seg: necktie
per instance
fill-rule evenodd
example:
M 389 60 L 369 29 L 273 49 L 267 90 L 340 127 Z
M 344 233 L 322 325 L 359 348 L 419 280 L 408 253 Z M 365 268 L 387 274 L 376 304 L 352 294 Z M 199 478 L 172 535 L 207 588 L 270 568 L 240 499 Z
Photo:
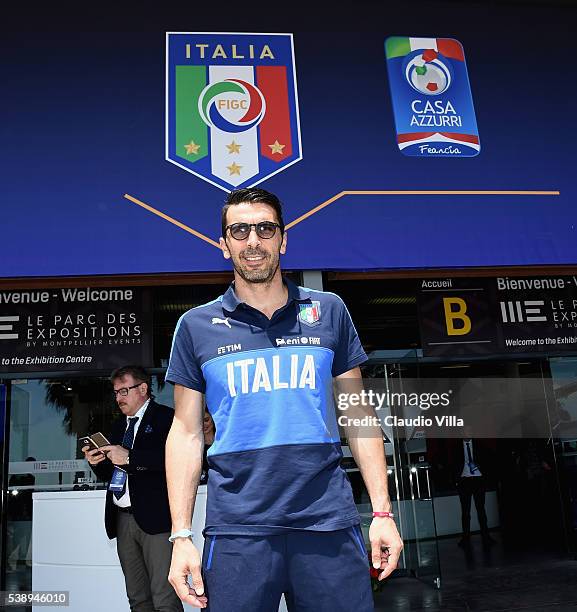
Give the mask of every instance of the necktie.
M 128 426 L 125 432 L 123 437 L 122 446 L 128 449 L 132 449 L 134 441 L 134 434 L 136 423 L 140 417 L 128 417 Z
M 472 457 L 470 445 L 470 441 L 466 441 L 466 448 L 468 460 L 469 469 L 472 475 L 473 474 L 477 471 L 477 468 L 474 462 Z
M 128 449 L 132 449 L 134 441 L 134 435 L 136 423 L 139 417 L 128 417 L 128 426 L 124 434 L 122 442 L 122 446 Z M 126 491 L 126 478 L 123 487 L 121 491 L 114 491 L 113 493 L 116 499 L 120 499 L 124 495 Z

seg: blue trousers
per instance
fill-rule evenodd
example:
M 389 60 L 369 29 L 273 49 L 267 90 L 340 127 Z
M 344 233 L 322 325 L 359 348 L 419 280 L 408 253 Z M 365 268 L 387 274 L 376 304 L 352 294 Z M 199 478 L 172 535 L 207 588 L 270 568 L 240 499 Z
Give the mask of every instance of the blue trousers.
M 277 612 L 282 593 L 284 593 L 289 612 L 374 612 L 368 557 L 359 527 L 355 526 L 346 529 L 328 532 L 310 531 L 295 531 L 275 536 L 235 536 L 225 535 L 207 536 L 203 552 L 203 575 L 208 604 L 207 610 L 211 612 Z

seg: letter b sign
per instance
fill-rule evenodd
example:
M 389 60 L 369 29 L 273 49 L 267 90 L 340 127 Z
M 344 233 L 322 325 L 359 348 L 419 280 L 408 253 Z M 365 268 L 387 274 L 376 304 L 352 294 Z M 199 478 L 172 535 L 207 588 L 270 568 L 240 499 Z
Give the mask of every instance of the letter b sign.
M 466 314 L 467 310 L 467 304 L 462 298 L 454 297 L 444 297 L 443 302 L 447 332 L 448 336 L 460 336 L 468 334 L 471 332 L 471 318 Z

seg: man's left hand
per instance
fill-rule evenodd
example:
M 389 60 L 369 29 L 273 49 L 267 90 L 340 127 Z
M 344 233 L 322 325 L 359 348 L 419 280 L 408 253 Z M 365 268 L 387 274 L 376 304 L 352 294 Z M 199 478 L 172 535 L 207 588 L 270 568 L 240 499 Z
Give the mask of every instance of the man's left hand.
M 106 445 L 99 448 L 102 452 L 104 452 L 108 459 L 115 465 L 121 466 L 126 464 L 129 455 L 129 451 L 125 448 L 119 445 Z
M 403 543 L 399 534 L 395 523 L 391 518 L 383 517 L 374 517 L 369 530 L 369 536 L 371 547 L 371 559 L 372 567 L 384 570 L 378 575 L 378 580 L 381 581 L 387 577 L 396 569 L 400 554 L 403 548 Z M 385 548 L 389 550 L 382 550 Z

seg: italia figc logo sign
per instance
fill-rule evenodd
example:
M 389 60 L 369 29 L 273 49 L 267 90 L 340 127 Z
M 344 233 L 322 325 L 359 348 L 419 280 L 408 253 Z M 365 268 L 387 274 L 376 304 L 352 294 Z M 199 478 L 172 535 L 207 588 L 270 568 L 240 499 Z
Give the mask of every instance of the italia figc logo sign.
M 446 38 L 387 37 L 385 51 L 396 126 L 398 148 L 404 155 L 426 157 L 472 157 L 480 153 L 480 142 L 463 48 L 458 40 Z
M 166 34 L 166 159 L 202 179 L 226 191 L 255 185 L 302 159 L 297 89 L 292 34 L 175 33 Z

